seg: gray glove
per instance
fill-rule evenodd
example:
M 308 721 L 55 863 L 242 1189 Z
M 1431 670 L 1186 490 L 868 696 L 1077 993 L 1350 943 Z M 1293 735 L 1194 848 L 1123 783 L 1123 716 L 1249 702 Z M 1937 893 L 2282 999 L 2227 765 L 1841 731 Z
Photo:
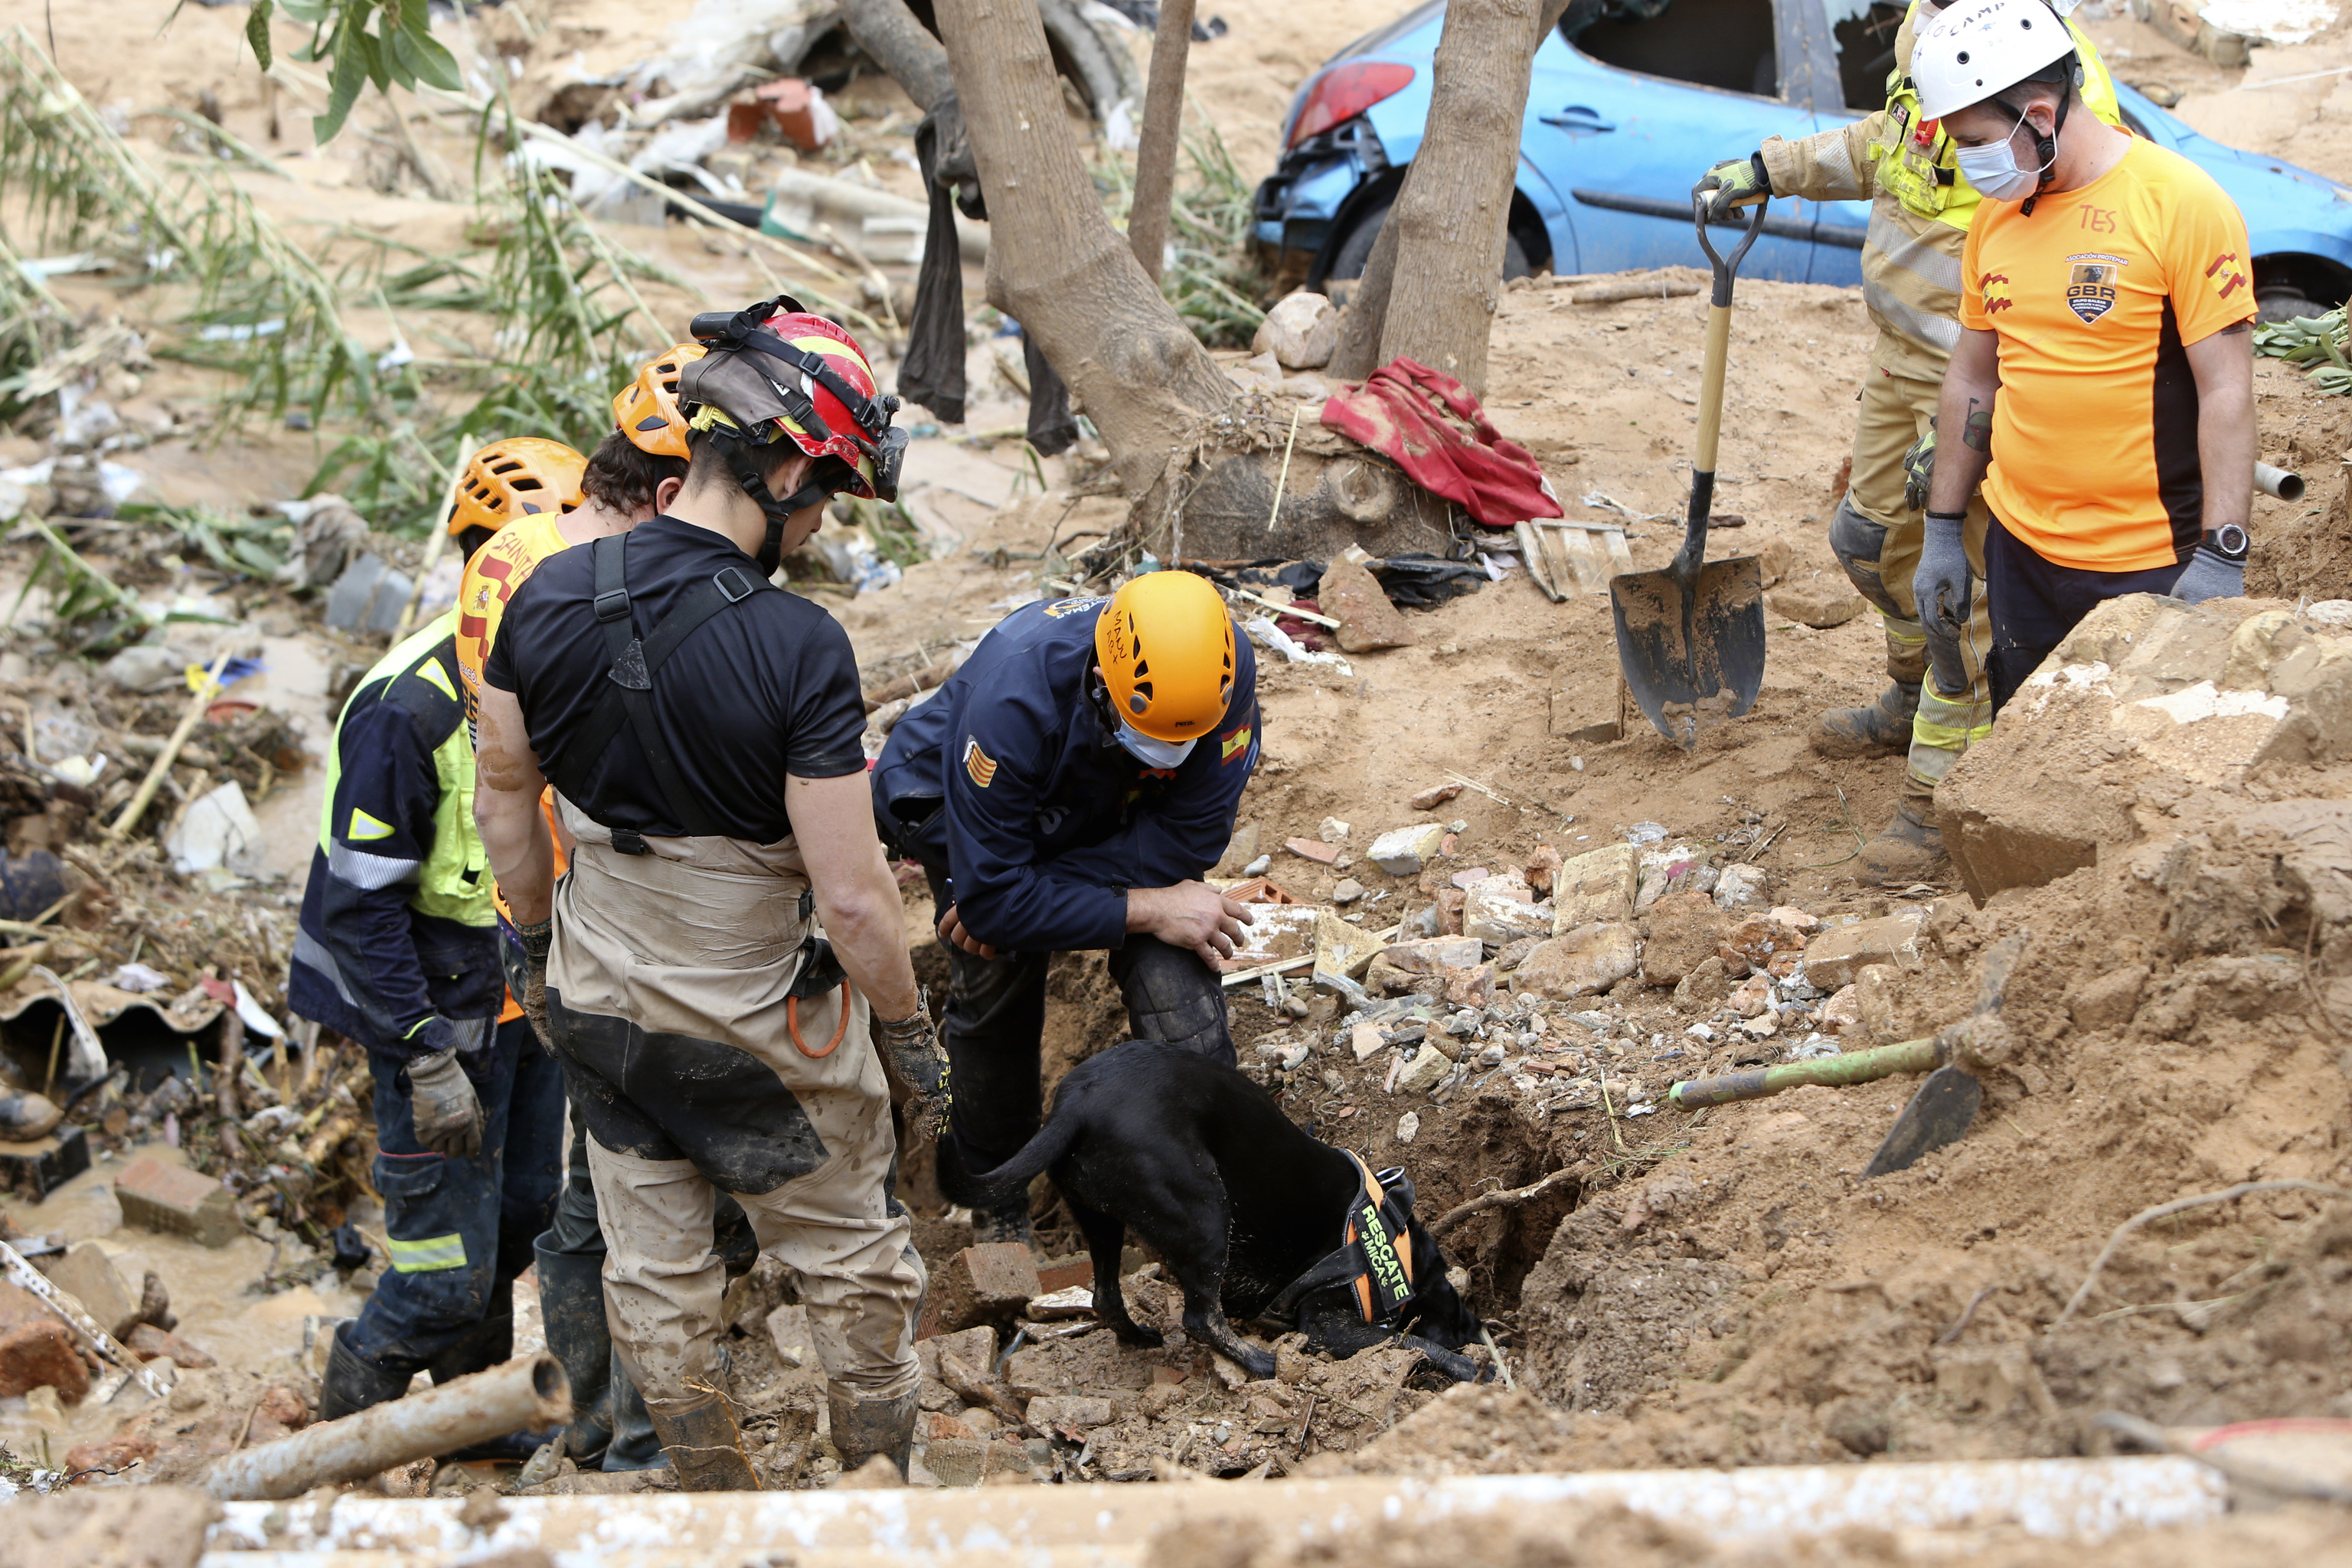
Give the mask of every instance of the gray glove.
M 2210 599 L 2243 596 L 2243 561 L 2233 561 L 2201 543 L 2171 588 L 2171 596 L 2193 605 Z
M 480 1154 L 484 1119 L 474 1089 L 458 1061 L 455 1047 L 413 1059 L 406 1067 L 410 1083 L 412 1118 L 419 1143 L 442 1155 L 472 1158 Z
M 542 1049 L 554 1054 L 546 998 L 546 978 L 549 954 L 551 945 L 551 918 L 531 926 L 515 925 L 521 942 L 525 963 L 525 985 L 518 998 Z
M 941 1138 L 947 1131 L 951 1100 L 949 1061 L 930 1018 L 927 994 L 919 987 L 918 1008 L 908 1018 L 893 1022 L 875 1020 L 876 1041 L 885 1058 L 914 1094 L 907 1107 L 908 1128 L 919 1137 Z
M 1969 687 L 1961 651 L 1972 611 L 1975 583 L 1963 542 L 1964 513 L 1926 513 L 1923 546 L 1913 584 L 1917 614 L 1925 633 L 1932 675 L 1937 689 L 1946 697 L 1960 697 Z
M 1936 449 L 1937 435 L 1932 420 L 1928 431 L 1905 453 L 1902 462 L 1906 477 L 1905 493 L 1906 508 L 1913 510 L 1924 510 L 1928 504 Z
M 1693 188 L 1693 196 L 1706 202 L 1706 216 L 1710 223 L 1728 223 L 1736 218 L 1739 208 L 1773 194 L 1759 150 L 1745 158 L 1726 161 L 1711 166 Z

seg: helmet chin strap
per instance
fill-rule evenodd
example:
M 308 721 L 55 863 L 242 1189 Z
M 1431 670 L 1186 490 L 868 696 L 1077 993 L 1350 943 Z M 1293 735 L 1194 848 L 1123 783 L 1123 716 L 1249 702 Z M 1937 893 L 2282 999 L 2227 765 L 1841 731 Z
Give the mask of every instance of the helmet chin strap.
M 790 519 L 799 511 L 827 499 L 832 492 L 824 485 L 812 479 L 781 500 L 774 496 L 751 458 L 749 444 L 732 440 L 726 442 L 730 468 L 742 490 L 760 509 L 767 523 L 764 537 L 755 559 L 763 575 L 772 576 L 781 564 L 783 534 Z

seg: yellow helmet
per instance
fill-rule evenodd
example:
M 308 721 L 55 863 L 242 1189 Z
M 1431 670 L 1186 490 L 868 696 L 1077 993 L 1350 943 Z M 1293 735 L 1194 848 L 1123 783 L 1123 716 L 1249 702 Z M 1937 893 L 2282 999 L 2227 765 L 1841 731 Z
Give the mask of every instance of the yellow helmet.
M 1166 570 L 1137 576 L 1120 587 L 1098 616 L 1094 633 L 1097 659 L 1112 704 L 1122 719 L 1141 733 L 1164 742 L 1182 743 L 1206 734 L 1224 718 L 1234 687 L 1236 655 L 1233 624 L 1222 597 L 1207 580 L 1185 571 Z
M 461 535 L 471 526 L 496 531 L 519 517 L 544 512 L 568 512 L 584 503 L 582 481 L 586 464 L 581 454 L 561 442 L 537 437 L 515 437 L 489 444 L 475 454 L 462 473 L 446 526 L 451 535 Z
M 635 378 L 613 399 L 615 424 L 631 443 L 651 455 L 688 458 L 687 422 L 676 401 L 679 379 L 685 364 L 703 357 L 708 351 L 700 342 L 677 344 L 640 367 Z

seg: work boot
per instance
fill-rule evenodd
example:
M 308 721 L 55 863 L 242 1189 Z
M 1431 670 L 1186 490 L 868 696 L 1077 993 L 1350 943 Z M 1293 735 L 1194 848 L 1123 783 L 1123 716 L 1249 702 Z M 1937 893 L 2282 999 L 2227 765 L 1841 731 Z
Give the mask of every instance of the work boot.
M 712 1393 L 680 1399 L 646 1400 L 646 1410 L 677 1473 L 680 1489 L 687 1491 L 757 1490 L 761 1485 L 742 1448 L 740 1430 L 734 1412 L 723 1394 Z
M 615 1351 L 612 1356 L 610 1376 L 612 1431 L 610 1445 L 604 1451 L 602 1467 L 605 1474 L 657 1469 L 669 1465 L 669 1458 L 649 1414 L 646 1402 Z
M 827 1390 L 831 1436 L 840 1457 L 843 1476 L 849 1476 L 877 1455 L 887 1456 L 904 1478 L 908 1468 L 919 1390 L 912 1390 L 894 1399 L 870 1399 L 837 1384 L 829 1384 Z
M 1826 758 L 1847 759 L 1907 752 L 1913 739 L 1913 719 L 1922 693 L 1919 681 L 1892 681 L 1872 704 L 1862 707 L 1830 710 L 1820 716 L 1808 737 L 1813 751 Z
M 1026 1194 L 1012 1203 L 996 1209 L 974 1209 L 972 1220 L 974 1246 L 1015 1241 L 1034 1249 L 1035 1238 Z
M 410 1384 L 410 1375 L 388 1373 L 369 1363 L 349 1349 L 344 1338 L 352 1325 L 347 1321 L 336 1328 L 331 1347 L 318 1405 L 318 1418 L 321 1421 L 337 1420 L 403 1395 Z
M 611 1372 L 614 1361 L 604 1308 L 600 1258 L 551 1250 L 542 1238 L 534 1248 L 547 1349 L 562 1366 L 570 1387 L 574 1416 L 564 1431 L 567 1453 L 584 1470 L 596 1469 L 612 1439 L 614 1428 Z
M 1901 889 L 1946 873 L 1949 867 L 1938 827 L 1933 820 L 1933 795 L 1907 795 L 1899 801 L 1894 820 L 1883 833 L 1861 847 L 1857 880 L 1865 887 Z

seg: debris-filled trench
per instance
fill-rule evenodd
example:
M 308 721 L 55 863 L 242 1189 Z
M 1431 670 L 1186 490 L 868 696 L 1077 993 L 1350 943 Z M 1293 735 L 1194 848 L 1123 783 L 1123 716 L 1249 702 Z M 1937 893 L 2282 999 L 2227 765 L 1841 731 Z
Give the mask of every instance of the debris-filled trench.
M 1125 1346 L 1094 1317 L 1086 1243 L 1048 1179 L 1032 1186 L 1036 1246 L 981 1245 L 910 1139 L 897 1174 L 929 1275 L 913 1485 L 951 1488 L 2057 1458 L 2143 1451 L 2147 1435 L 2352 1412 L 2352 409 L 2292 365 L 2256 362 L 2262 458 L 2309 480 L 2302 500 L 2256 499 L 2247 599 L 2119 602 L 2096 614 L 1937 792 L 1952 872 L 1909 888 L 1864 888 L 1853 864 L 1901 791 L 1902 758 L 1832 759 L 1807 743 L 1822 709 L 1870 700 L 1883 682 L 1881 632 L 1826 545 L 1872 336 L 1858 289 L 1742 283 L 1714 548 L 1759 560 L 1769 661 L 1754 710 L 1676 746 L 1622 698 L 1607 575 L 1663 565 L 1678 542 L 1704 297 L 1688 269 L 1585 298 L 1580 277 L 1514 279 L 1493 321 L 1486 411 L 1545 470 L 1574 529 L 1479 531 L 1458 574 L 1331 560 L 1208 563 L 1257 656 L 1262 752 L 1216 878 L 1259 917 L 1224 991 L 1244 1070 L 1311 1135 L 1406 1173 L 1485 1335 L 1467 1386 L 1407 1347 L 1334 1358 L 1243 1324 L 1276 1366 L 1259 1380 L 1187 1336 L 1164 1261 L 1129 1237 L 1123 1291 L 1161 1348 Z M 130 283 L 62 256 L 40 285 L 78 331 L 0 432 L 0 592 L 15 607 L 0 644 L 0 1236 L 20 1257 L 0 1286 L 0 1456 L 16 1488 L 178 1482 L 313 1423 L 328 1344 L 387 1268 L 366 1052 L 292 1016 L 284 992 L 336 712 L 393 632 L 455 599 L 453 565 L 415 524 L 450 457 L 400 392 L 399 432 L 321 469 L 330 440 L 296 407 L 213 428 L 226 361 L 160 347 L 194 286 Z M 117 18 L 57 18 L 57 71 L 142 156 L 213 162 L 271 234 L 310 230 L 387 389 L 405 370 L 387 345 L 465 362 L 512 328 L 398 268 L 507 242 L 503 218 L 457 193 L 479 115 L 355 110 L 363 135 L 310 151 L 301 72 L 262 78 L 231 49 L 248 13 L 194 9 L 172 21 L 179 58 L 105 57 L 173 7 L 143 0 Z M 1001 616 L 1024 603 L 1102 591 L 1133 563 L 1128 504 L 1099 440 L 1042 459 L 1021 440 L 1031 401 L 1020 338 L 974 304 L 966 423 L 917 425 L 900 506 L 846 503 L 785 573 L 850 634 L 869 709 L 868 753 Z M 524 116 L 572 137 L 659 81 L 669 24 L 604 0 L 459 6 Z M 733 1258 L 723 1313 L 725 1382 L 766 1485 L 812 1492 L 842 1479 L 807 1316 L 781 1263 Z M 1251 181 L 1269 166 L 1290 86 L 1392 8 L 1358 0 L 1311 18 L 1252 0 L 1192 50 L 1194 108 Z M 832 147 L 792 151 L 796 127 L 665 151 L 715 200 L 797 170 L 917 204 L 912 108 L 886 76 L 845 68 L 820 103 Z M 631 287 L 658 322 L 766 293 L 781 254 L 678 220 L 618 177 L 589 215 L 646 258 Z M 1376 1561 L 1713 1562 L 1694 1536 L 1604 1510 L 1545 1556 L 1526 1521 L 1471 1543 L 1418 1526 L 1380 1544 Z M 530 1468 L 418 1460 L 358 1483 L 372 1497 L 571 1497 L 675 1490 L 668 1471 L 603 1474 L 553 1455 Z M 1046 1084 L 1125 1037 L 1121 994 L 1097 952 L 1055 957 L 1047 984 Z M 1279 432 L 1333 390 L 1252 341 L 1256 306 L 1213 350 L 1251 416 Z M 1901 1168 L 1864 1175 L 1930 1066 L 1982 1092 L 1965 1135 Z M 2194 110 L 2237 77 L 2096 0 L 2102 44 Z M 911 307 L 912 258 L 830 251 L 846 297 L 895 327 Z M 2182 1562 L 2250 1561 L 2325 1537 L 2324 1516 L 2286 1513 L 2180 1550 Z M 2341 92 L 2320 81 L 2305 118 L 2256 130 L 2348 176 Z M 1169 1565 L 1305 1561 L 1271 1535 L 1160 1543 Z M 919 977 L 946 992 L 929 891 L 911 861 L 898 874 Z M 1803 1562 L 1913 1562 L 1895 1539 L 1845 1535 Z M 2254 68 L 2326 71 L 2347 46 L 2329 30 Z M 1769 1068 L 1795 1084 L 1754 1100 L 1674 1088 Z M 516 1285 L 515 1353 L 544 1344 L 530 1273 Z M 1898 1072 L 1852 1072 L 1854 1053 L 1924 1041 Z M 59 1314 L 39 1282 L 69 1293 L 110 1346 Z M 628 160 L 652 141 L 633 131 L 589 151 Z

